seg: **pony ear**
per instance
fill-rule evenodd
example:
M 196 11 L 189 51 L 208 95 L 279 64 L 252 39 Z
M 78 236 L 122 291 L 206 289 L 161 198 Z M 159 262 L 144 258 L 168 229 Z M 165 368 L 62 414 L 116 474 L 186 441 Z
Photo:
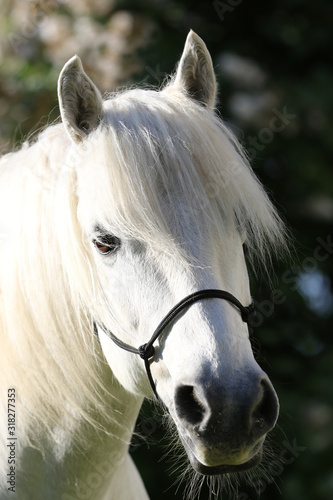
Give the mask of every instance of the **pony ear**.
M 189 97 L 197 101 L 205 107 L 214 108 L 216 99 L 216 79 L 210 54 L 204 42 L 196 33 L 191 30 L 187 37 L 183 53 L 178 66 L 173 84 L 184 89 Z
M 84 71 L 81 60 L 78 56 L 74 56 L 64 66 L 60 74 L 58 82 L 58 96 L 60 111 L 63 123 L 67 132 L 74 143 L 78 144 L 93 130 L 99 125 L 102 112 L 102 97 L 100 92 Z

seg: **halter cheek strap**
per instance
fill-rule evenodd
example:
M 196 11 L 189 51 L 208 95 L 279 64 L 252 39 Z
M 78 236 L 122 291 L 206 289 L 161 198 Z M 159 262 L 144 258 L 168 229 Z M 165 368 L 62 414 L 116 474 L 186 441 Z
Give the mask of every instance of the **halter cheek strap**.
M 197 302 L 204 299 L 219 298 L 229 302 L 239 309 L 243 321 L 247 323 L 250 331 L 251 327 L 251 321 L 255 313 L 253 301 L 249 306 L 243 306 L 237 298 L 227 291 L 212 289 L 208 289 L 195 292 L 189 295 L 183 299 L 172 308 L 158 325 L 149 341 L 138 348 L 133 347 L 123 342 L 113 335 L 113 333 L 103 327 L 99 326 L 109 338 L 119 347 L 129 352 L 139 355 L 144 361 L 148 378 L 153 391 L 157 399 L 159 399 L 154 381 L 151 373 L 149 360 L 154 356 L 155 352 L 154 343 L 163 332 L 168 325 L 177 317 L 180 312 Z M 97 336 L 98 337 L 97 323 L 94 323 L 94 329 Z

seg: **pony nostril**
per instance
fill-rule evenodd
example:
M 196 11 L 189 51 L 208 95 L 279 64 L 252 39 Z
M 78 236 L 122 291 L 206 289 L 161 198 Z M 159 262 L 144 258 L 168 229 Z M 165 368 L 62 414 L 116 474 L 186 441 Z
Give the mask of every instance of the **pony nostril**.
M 180 419 L 192 425 L 199 424 L 203 419 L 205 412 L 205 408 L 196 396 L 194 386 L 185 386 L 185 385 L 177 388 L 175 396 L 175 407 L 178 415 Z
M 277 396 L 269 380 L 264 378 L 261 382 L 262 392 L 260 400 L 257 404 L 252 413 L 252 422 L 254 429 L 262 433 L 266 433 L 273 428 L 276 422 L 278 415 L 279 409 L 279 405 Z

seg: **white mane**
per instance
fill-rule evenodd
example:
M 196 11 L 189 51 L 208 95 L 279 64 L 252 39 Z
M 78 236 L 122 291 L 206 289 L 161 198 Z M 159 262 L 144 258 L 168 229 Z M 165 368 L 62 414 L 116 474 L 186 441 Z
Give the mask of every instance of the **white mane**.
M 84 434 L 77 432 L 79 422 L 87 421 L 96 426 L 96 411 L 112 419 L 106 384 L 111 373 L 104 360 L 93 331 L 93 319 L 107 313 L 99 310 L 104 298 L 95 274 L 90 243 L 82 232 L 78 218 L 76 188 L 84 158 L 74 154 L 62 125 L 54 125 L 46 129 L 33 144 L 23 146 L 20 151 L 3 157 L 0 163 L 1 213 L 4 219 L 1 224 L 0 313 L 0 331 L 2 352 L 0 388 L 17 387 L 20 404 L 19 423 L 22 447 L 25 437 L 35 445 L 40 432 L 46 429 L 50 440 L 57 441 L 56 427 L 66 425 L 72 431 L 73 439 L 80 440 Z M 102 226 L 148 243 L 152 250 L 173 253 L 177 251 L 164 215 L 166 203 L 177 189 L 183 200 L 183 217 L 188 210 L 201 212 L 200 225 L 192 231 L 199 236 L 204 216 L 205 238 L 208 242 L 223 235 L 221 220 L 232 219 L 252 252 L 262 258 L 268 248 L 276 249 L 284 239 L 282 225 L 265 193 L 253 173 L 238 142 L 219 118 L 169 85 L 163 92 L 131 90 L 110 98 L 104 102 L 105 114 L 101 125 L 86 138 L 86 152 L 94 151 L 94 162 L 80 181 L 85 186 Z M 0 422 L 6 422 L 7 408 L 3 404 Z M 172 219 L 175 225 L 180 214 L 175 210 Z
M 165 219 L 165 202 L 177 189 L 184 200 L 184 209 L 197 213 L 205 212 L 207 227 L 222 234 L 221 218 L 233 218 L 249 249 L 262 260 L 266 256 L 267 244 L 272 252 L 283 243 L 283 230 L 279 217 L 254 174 L 239 143 L 218 116 L 188 99 L 170 85 L 163 91 L 131 90 L 108 100 L 104 104 L 105 113 L 102 126 L 88 138 L 97 165 L 93 171 L 94 185 L 89 187 L 96 212 L 102 215 L 100 222 L 107 228 L 110 224 L 113 231 L 118 229 L 132 237 L 165 249 L 166 244 L 170 247 L 170 230 Z M 177 224 L 180 215 L 174 206 L 173 223 Z

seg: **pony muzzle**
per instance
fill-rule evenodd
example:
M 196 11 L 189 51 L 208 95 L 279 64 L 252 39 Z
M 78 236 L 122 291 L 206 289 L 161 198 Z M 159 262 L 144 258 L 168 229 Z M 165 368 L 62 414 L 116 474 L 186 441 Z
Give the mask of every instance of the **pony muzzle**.
M 258 465 L 261 460 L 263 444 L 267 433 L 273 428 L 278 417 L 279 407 L 278 398 L 270 381 L 264 372 L 259 372 L 252 381 L 246 380 L 246 384 L 228 394 L 224 386 L 205 381 L 200 386 L 180 385 L 175 392 L 175 401 L 176 422 L 179 434 L 194 470 L 206 475 L 221 474 L 249 469 Z

